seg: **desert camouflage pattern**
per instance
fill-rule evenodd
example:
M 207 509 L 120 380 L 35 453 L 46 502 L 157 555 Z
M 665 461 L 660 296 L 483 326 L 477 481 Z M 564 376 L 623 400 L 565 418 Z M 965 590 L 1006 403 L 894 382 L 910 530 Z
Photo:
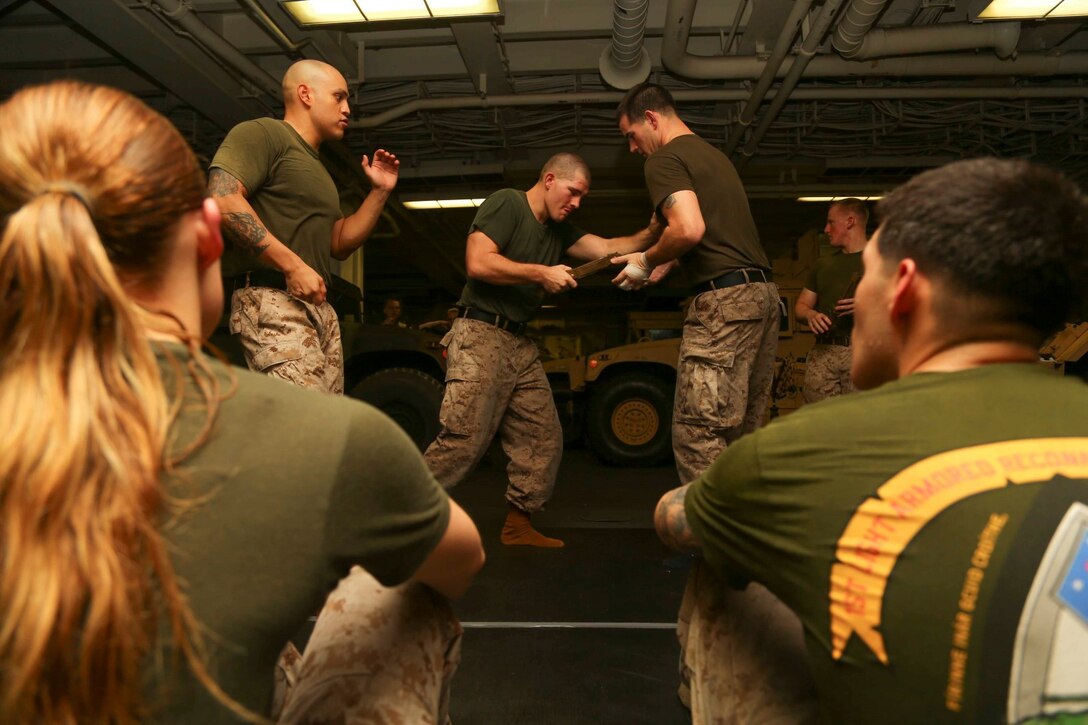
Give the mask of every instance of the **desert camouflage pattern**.
M 816 344 L 807 354 L 803 387 L 803 396 L 806 404 L 817 402 L 826 398 L 853 392 L 854 388 L 850 377 L 851 363 L 851 347 L 842 345 Z
M 484 322 L 459 317 L 441 343 L 448 349 L 446 387 L 440 415 L 441 431 L 425 453 L 426 462 L 436 479 L 447 489 L 457 484 L 475 467 L 498 432 L 508 460 L 506 501 L 529 515 L 540 511 L 552 494 L 562 451 L 562 432 L 551 389 L 539 359 L 538 347 L 529 338 L 515 335 Z
M 744 434 L 760 428 L 770 399 L 780 317 L 779 294 L 774 283 L 754 283 L 705 292 L 695 297 L 686 313 L 680 349 L 673 417 L 673 449 L 681 483 L 688 483 L 706 470 L 726 446 Z
M 682 641 L 686 641 L 681 666 L 690 678 L 690 705 L 693 725 L 802 725 L 819 722 L 815 686 L 807 662 L 802 626 L 797 616 L 761 585 L 752 582 L 744 590 L 733 589 L 716 579 L 701 561 L 697 560 L 689 577 L 682 604 L 678 628 Z
M 344 390 L 344 369 L 340 327 L 334 310 L 328 302 L 316 306 L 302 301 L 280 290 L 266 287 L 243 287 L 233 292 L 229 325 L 231 333 L 240 335 L 248 368 L 285 380 L 301 387 L 342 395 Z
M 272 712 L 278 723 L 296 725 L 391 725 L 410 724 L 443 725 L 448 722 L 450 683 L 460 659 L 462 628 L 445 599 L 422 584 L 412 583 L 386 589 L 362 568 L 355 567 L 326 600 L 301 660 L 286 650 L 280 661 L 277 690 L 284 684 L 284 693 L 276 698 L 283 703 L 281 712 Z

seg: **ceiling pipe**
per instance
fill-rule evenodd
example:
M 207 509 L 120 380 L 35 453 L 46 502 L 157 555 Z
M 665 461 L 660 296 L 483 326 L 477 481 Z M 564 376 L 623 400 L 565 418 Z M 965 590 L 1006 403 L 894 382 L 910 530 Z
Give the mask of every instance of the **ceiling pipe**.
M 602 53 L 599 62 L 600 73 L 605 82 L 616 89 L 627 90 L 648 79 L 651 69 L 651 62 L 648 53 L 643 46 L 643 38 L 648 12 L 649 0 L 615 0 L 613 19 L 612 42 Z
M 1088 85 L 1055 87 L 927 87 L 895 88 L 837 87 L 796 89 L 788 95 L 790 99 L 802 101 L 915 100 L 988 100 L 1057 99 L 1088 99 Z M 586 93 L 572 92 L 566 93 L 500 95 L 481 98 L 476 96 L 417 99 L 397 106 L 387 111 L 349 122 L 349 127 L 355 129 L 373 129 L 410 114 L 423 111 L 481 109 L 521 106 L 588 105 L 618 105 L 623 93 L 615 92 Z M 751 92 L 745 89 L 702 89 L 698 90 L 679 90 L 671 93 L 677 102 L 723 102 L 748 100 Z M 779 94 L 773 90 L 768 92 L 766 99 L 775 99 Z
M 829 55 L 814 56 L 805 68 L 804 77 L 917 77 L 1069 75 L 1083 75 L 1088 73 L 1088 52 L 1071 52 L 1060 55 L 1024 54 L 1005 60 L 992 56 L 963 53 L 937 53 L 939 47 L 925 39 L 925 34 L 940 26 L 926 26 L 910 39 L 910 43 L 923 43 L 931 55 L 860 62 Z M 699 56 L 686 51 L 696 0 L 668 0 L 661 52 L 662 64 L 673 73 L 686 78 L 712 80 L 741 80 L 758 78 L 766 64 L 757 57 L 717 56 Z M 779 78 L 790 72 L 795 59 L 786 58 L 778 72 Z M 969 24 L 950 24 L 954 34 L 967 28 Z M 893 39 L 897 46 L 901 40 Z
M 818 50 L 830 28 L 838 12 L 843 0 L 827 0 L 799 50 L 786 76 L 777 90 L 775 97 L 755 128 L 746 144 L 740 151 L 741 155 L 736 164 L 738 170 L 744 167 L 754 153 L 759 143 L 778 115 L 803 75 L 805 68 Z
M 757 111 L 764 101 L 767 93 L 775 79 L 783 61 L 791 48 L 795 37 L 812 4 L 812 0 L 796 0 L 786 21 L 778 37 L 774 48 L 755 87 L 732 129 L 724 148 L 724 153 L 729 156 L 734 151 L 753 120 Z
M 278 102 L 282 98 L 281 83 L 257 65 L 204 23 L 184 0 L 143 0 L 144 4 L 171 22 L 179 29 L 187 33 L 219 60 L 247 79 L 258 90 L 270 96 Z
M 960 23 L 888 29 L 874 29 L 867 33 L 851 56 L 843 54 L 846 58 L 857 60 L 938 53 L 954 51 L 966 51 L 992 48 L 997 58 L 1006 59 L 1014 55 L 1020 35 L 1020 22 L 999 22 L 995 23 Z
M 849 59 L 855 58 L 866 36 L 873 27 L 890 0 L 853 0 L 836 27 L 831 46 L 843 57 Z
M 281 49 L 285 51 L 293 61 L 302 57 L 301 50 L 312 41 L 308 37 L 297 43 L 292 41 L 256 0 L 237 0 L 238 4 L 242 6 L 265 31 Z

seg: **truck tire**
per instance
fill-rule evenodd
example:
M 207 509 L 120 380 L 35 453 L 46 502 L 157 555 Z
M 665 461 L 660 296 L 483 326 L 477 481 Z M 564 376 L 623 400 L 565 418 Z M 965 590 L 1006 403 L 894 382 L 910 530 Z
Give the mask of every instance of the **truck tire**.
M 601 384 L 592 394 L 587 411 L 586 433 L 591 450 L 605 463 L 618 466 L 652 466 L 664 463 L 671 454 L 671 421 L 674 390 L 667 382 L 651 375 L 636 373 L 619 375 Z
M 396 422 L 422 451 L 434 440 L 439 431 L 439 414 L 444 391 L 443 385 L 432 376 L 412 368 L 388 368 L 369 375 L 354 386 L 349 393 L 351 397 L 364 401 L 378 408 Z

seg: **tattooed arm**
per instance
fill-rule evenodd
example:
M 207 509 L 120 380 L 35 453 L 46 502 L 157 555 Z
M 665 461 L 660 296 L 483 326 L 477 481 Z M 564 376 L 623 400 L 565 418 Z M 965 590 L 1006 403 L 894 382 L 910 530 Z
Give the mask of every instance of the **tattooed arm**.
M 638 289 L 648 283 L 655 284 L 668 274 L 681 256 L 701 241 L 705 231 L 705 224 L 695 192 L 688 190 L 681 190 L 671 194 L 662 201 L 658 208 L 668 223 L 657 233 L 657 240 L 643 253 L 626 254 L 613 259 L 614 264 L 633 264 L 649 272 L 649 278 L 630 279 L 624 270 L 613 279 L 613 283 L 623 289 Z
M 647 261 L 651 267 L 677 259 L 701 241 L 705 232 L 705 224 L 696 194 L 690 190 L 681 190 L 671 194 L 662 201 L 659 207 L 660 214 L 664 216 L 667 222 L 657 243 L 646 251 Z
M 208 189 L 209 195 L 217 201 L 223 216 L 222 227 L 224 233 L 238 249 L 256 258 L 264 265 L 282 271 L 285 276 L 289 293 L 298 298 L 317 305 L 325 301 L 326 290 L 323 278 L 268 230 L 248 201 L 248 192 L 244 185 L 234 176 L 219 168 L 213 168 L 209 174 Z
M 656 508 L 654 518 L 655 527 L 659 537 L 665 545 L 674 550 L 686 553 L 700 553 L 701 545 L 689 526 L 684 506 L 685 497 L 690 483 L 663 494 Z

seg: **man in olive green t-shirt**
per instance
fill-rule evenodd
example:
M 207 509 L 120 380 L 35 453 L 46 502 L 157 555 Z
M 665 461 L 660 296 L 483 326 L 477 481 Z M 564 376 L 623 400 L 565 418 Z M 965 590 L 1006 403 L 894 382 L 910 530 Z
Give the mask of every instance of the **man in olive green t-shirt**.
M 833 723 L 1011 723 L 1064 715 L 1070 722 L 1088 708 L 1088 385 L 1038 365 L 1038 346 L 1083 303 L 1088 284 L 1088 199 L 1071 179 L 1025 160 L 966 160 L 925 172 L 882 199 L 877 210 L 882 222 L 863 252 L 864 273 L 855 293 L 852 378 L 860 392 L 820 402 L 772 423 L 728 448 L 704 475 L 662 497 L 654 517 L 659 534 L 672 548 L 700 551 L 717 587 L 759 581 L 801 619 L 785 629 L 765 626 L 756 636 L 765 644 L 767 668 L 736 693 L 771 692 L 797 696 L 802 678 L 782 679 L 806 650 L 818 704 L 807 708 L 799 701 L 790 721 L 816 718 Z M 694 659 L 699 671 L 721 671 L 715 658 Z M 751 721 L 766 721 L 768 714 L 746 702 Z M 777 715 L 774 699 L 759 703 Z
M 590 190 L 590 172 L 583 159 L 572 153 L 558 153 L 546 162 L 536 183 L 526 192 L 508 188 L 491 194 L 481 205 L 470 228 L 466 249 L 467 282 L 460 298 L 460 314 L 442 341 L 448 352 L 447 382 L 440 415 L 442 429 L 424 456 L 438 481 L 448 488 L 459 482 L 478 462 L 497 432 L 509 459 L 506 499 L 510 509 L 500 538 L 503 544 L 559 548 L 564 542 L 541 534 L 532 527 L 529 516 L 543 508 L 553 489 L 562 451 L 562 433 L 552 394 L 534 341 L 525 335 L 526 326 L 546 296 L 578 287 L 568 265 L 559 263 L 563 254 L 586 260 L 647 247 L 656 237 L 656 228 L 649 227 L 633 236 L 607 239 L 580 231 L 566 220 Z
M 740 177 L 728 157 L 694 133 L 677 114 L 671 94 L 661 86 L 645 82 L 628 91 L 617 109 L 617 121 L 631 151 L 645 156 L 645 178 L 656 214 L 666 225 L 657 244 L 644 253 L 621 258 L 627 265 L 614 281 L 624 290 L 659 280 L 675 263 L 683 267 L 696 294 L 687 310 L 680 347 L 672 425 L 673 450 L 680 481 L 688 481 L 704 471 L 724 448 L 761 425 L 770 400 L 780 320 L 780 302 L 767 255 L 761 244 Z M 681 644 L 681 700 L 687 701 L 689 669 L 684 663 L 687 639 L 699 623 L 691 619 L 693 592 L 699 576 L 697 561 L 688 581 L 678 621 L 678 634 Z
M 235 280 L 230 319 L 231 332 L 240 335 L 249 367 L 304 387 L 340 394 L 343 390 L 343 357 L 338 319 L 326 296 L 331 277 L 330 256 L 343 261 L 370 236 L 397 180 L 399 163 L 393 154 L 378 149 L 372 162 L 364 154 L 361 166 L 373 187 L 356 212 L 346 217 L 341 212 L 337 188 L 319 158 L 318 149 L 323 142 L 342 139 L 350 113 L 347 82 L 330 64 L 305 59 L 290 66 L 283 79 L 285 118 L 281 121 L 267 118 L 244 122 L 231 130 L 213 159 L 208 188 L 223 212 L 223 230 L 244 258 Z
M 836 252 L 832 256 L 817 259 L 795 305 L 797 319 L 804 320 L 816 335 L 815 344 L 806 357 L 803 393 L 805 402 L 810 403 L 852 391 L 853 387 L 850 381 L 851 356 L 850 349 L 853 320 L 854 291 L 861 276 L 861 253 L 867 242 L 866 227 L 868 212 L 864 202 L 853 197 L 834 201 L 830 205 L 824 230 Z

